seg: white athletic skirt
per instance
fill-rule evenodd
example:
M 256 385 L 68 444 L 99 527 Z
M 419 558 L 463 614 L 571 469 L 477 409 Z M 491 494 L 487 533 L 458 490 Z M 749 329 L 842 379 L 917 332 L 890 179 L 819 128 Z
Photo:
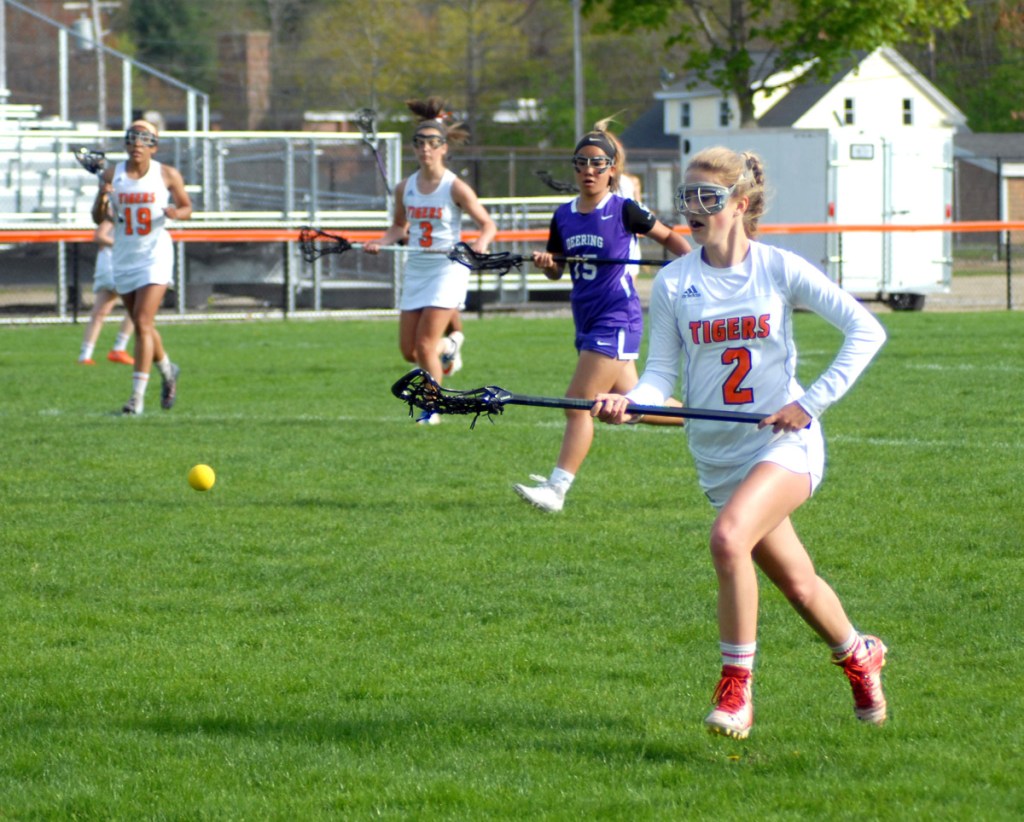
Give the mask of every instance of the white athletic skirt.
M 785 434 L 771 441 L 748 461 L 740 465 L 718 465 L 695 461 L 699 483 L 713 506 L 717 509 L 721 509 L 741 482 L 755 465 L 762 462 L 771 462 L 795 473 L 809 475 L 812 495 L 822 480 L 825 464 L 825 447 L 821 426 L 817 420 L 813 420 L 810 428 Z
M 93 293 L 105 290 L 112 292 L 116 290 L 113 273 L 112 258 L 112 251 L 110 247 L 100 248 L 97 253 L 93 281 Z
M 170 285 L 173 281 L 173 256 L 155 261 L 151 266 L 126 272 L 115 271 L 114 276 L 117 292 L 122 295 L 131 293 L 147 285 Z
M 428 270 L 419 268 L 410 261 L 404 273 L 399 309 L 403 311 L 419 310 L 427 307 L 450 308 L 459 308 L 464 305 L 469 283 L 470 270 L 461 264 L 446 261 L 443 266 L 433 266 Z

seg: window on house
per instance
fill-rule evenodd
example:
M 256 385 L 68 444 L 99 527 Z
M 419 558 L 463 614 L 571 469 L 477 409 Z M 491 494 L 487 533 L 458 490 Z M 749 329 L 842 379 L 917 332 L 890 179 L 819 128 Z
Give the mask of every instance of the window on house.
M 855 124 L 855 115 L 854 102 L 853 98 L 844 98 L 844 124 L 849 125 Z
M 722 100 L 719 105 L 719 125 L 722 127 L 728 127 L 732 118 L 732 113 L 728 100 Z
M 689 102 L 682 102 L 680 109 L 680 126 L 683 128 L 689 128 L 691 125 L 691 107 Z
M 904 98 L 902 102 L 902 120 L 904 125 L 913 125 L 913 102 L 911 98 Z

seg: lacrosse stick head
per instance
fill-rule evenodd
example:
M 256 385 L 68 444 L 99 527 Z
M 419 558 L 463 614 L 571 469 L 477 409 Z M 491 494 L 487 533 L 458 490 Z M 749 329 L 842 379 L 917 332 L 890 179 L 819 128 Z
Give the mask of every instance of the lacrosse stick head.
M 344 237 L 319 230 L 309 226 L 305 226 L 300 229 L 299 242 L 302 255 L 307 262 L 312 262 L 320 257 L 330 253 L 343 253 L 352 248 L 352 244 Z
M 473 415 L 474 419 L 471 427 L 475 425 L 477 418 L 482 415 L 489 417 L 502 414 L 505 400 L 511 395 L 494 385 L 469 391 L 454 391 L 442 388 L 430 374 L 423 369 L 415 368 L 392 385 L 392 394 L 409 405 L 411 417 L 414 413 L 414 409 L 445 415 Z
M 93 174 L 99 174 L 103 172 L 107 163 L 104 151 L 90 149 L 85 146 L 79 146 L 74 152 L 74 156 L 78 162 L 84 169 Z
M 370 108 L 362 108 L 357 115 L 357 123 L 363 135 L 364 139 L 375 141 L 377 136 L 376 123 L 376 112 Z
M 483 253 L 477 252 L 464 242 L 458 242 L 448 254 L 448 259 L 461 264 L 475 271 L 497 271 L 500 277 L 513 268 L 519 270 L 523 261 L 522 257 L 509 252 L 491 253 Z

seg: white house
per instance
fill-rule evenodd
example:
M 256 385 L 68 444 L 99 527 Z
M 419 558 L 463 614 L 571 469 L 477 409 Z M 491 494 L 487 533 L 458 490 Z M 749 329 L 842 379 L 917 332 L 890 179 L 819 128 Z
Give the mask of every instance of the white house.
M 628 149 L 676 141 L 682 168 L 692 154 L 713 144 L 757 152 L 765 162 L 769 180 L 769 209 L 763 220 L 766 241 L 794 250 L 814 262 L 850 291 L 887 300 L 895 308 L 921 308 L 926 294 L 949 290 L 952 267 L 949 232 L 912 232 L 892 230 L 794 233 L 769 233 L 769 224 L 904 225 L 934 225 L 952 220 L 953 134 L 966 126 L 966 116 L 893 48 L 880 48 L 840 70 L 825 82 L 813 80 L 769 93 L 758 91 L 753 99 L 757 128 L 738 129 L 738 99 L 705 83 L 689 88 L 686 79 L 654 94 L 661 111 L 660 125 L 650 111 L 642 119 L 649 133 L 626 129 L 621 136 Z M 663 213 L 675 185 L 668 185 L 666 169 L 657 169 L 649 205 Z M 808 64 L 767 78 L 756 86 L 770 88 L 806 73 Z
M 966 117 L 956 106 L 894 49 L 882 46 L 853 64 L 838 71 L 826 82 L 812 80 L 788 89 L 779 89 L 770 93 L 758 92 L 754 99 L 754 113 L 760 127 L 829 128 L 839 125 L 879 131 L 911 127 L 962 129 L 966 127 Z M 689 130 L 732 129 L 738 128 L 738 102 L 734 94 L 726 95 L 706 82 L 689 89 L 684 80 L 655 93 L 654 98 L 663 104 L 663 134 L 684 136 Z M 798 77 L 806 72 L 808 64 L 792 70 L 771 75 L 763 85 L 770 88 L 785 79 Z

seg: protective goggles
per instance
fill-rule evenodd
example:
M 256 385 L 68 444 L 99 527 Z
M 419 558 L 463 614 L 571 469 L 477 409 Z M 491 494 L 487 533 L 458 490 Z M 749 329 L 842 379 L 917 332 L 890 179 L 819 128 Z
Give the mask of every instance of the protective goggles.
M 130 146 L 140 145 L 146 147 L 155 147 L 158 143 L 158 139 L 156 135 L 149 131 L 144 129 L 128 129 L 125 134 L 125 143 Z
M 677 212 L 682 213 L 713 215 L 723 210 L 728 200 L 734 192 L 735 186 L 730 187 L 709 183 L 698 183 L 678 186 L 675 202 Z
M 444 138 L 439 136 L 414 136 L 412 140 L 412 145 L 418 149 L 427 146 L 433 149 L 437 149 L 448 141 Z
M 609 169 L 613 164 L 612 158 L 602 155 L 590 157 L 579 155 L 575 155 L 572 159 L 573 166 L 577 172 L 583 172 L 589 167 L 594 169 L 600 175 Z

